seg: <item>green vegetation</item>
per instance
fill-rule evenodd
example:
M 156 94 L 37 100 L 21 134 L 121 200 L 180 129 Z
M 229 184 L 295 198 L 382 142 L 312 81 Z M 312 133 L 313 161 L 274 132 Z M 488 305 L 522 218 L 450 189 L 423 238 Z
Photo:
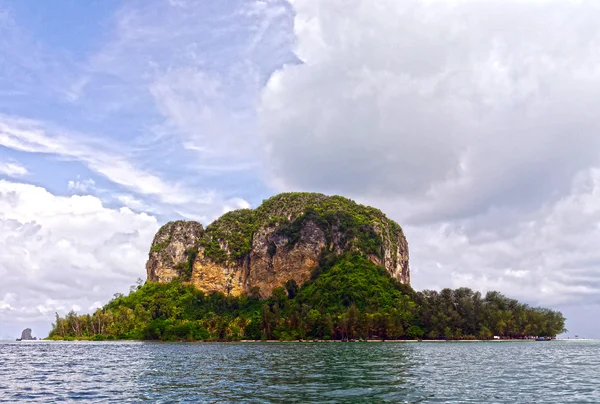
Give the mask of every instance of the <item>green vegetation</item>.
M 226 213 L 217 220 L 207 227 L 205 234 L 200 243 L 205 249 L 205 256 L 211 259 L 217 263 L 224 263 L 229 260 L 236 261 L 243 259 L 250 253 L 251 247 L 252 237 L 259 225 L 254 211 L 250 209 L 241 209 Z M 221 243 L 224 243 L 229 251 L 229 255 L 221 248 Z
M 546 309 L 532 308 L 507 298 L 496 292 L 490 292 L 484 297 L 468 289 L 417 292 L 391 278 L 384 269 L 375 265 L 358 252 L 341 256 L 325 255 L 312 280 L 300 287 L 292 280 L 273 290 L 272 297 L 259 301 L 257 290 L 250 290 L 247 296 L 232 297 L 219 293 L 207 295 L 179 279 L 167 284 L 149 282 L 132 290 L 128 296 L 118 295 L 105 306 L 91 315 L 80 315 L 70 311 L 64 318 L 57 315 L 49 339 L 90 339 L 95 340 L 118 339 L 173 340 L 308 339 L 379 338 L 387 339 L 408 338 L 487 339 L 493 336 L 520 337 L 531 335 L 552 336 L 564 331 L 564 319 L 560 313 Z
M 161 243 L 158 243 L 152 246 L 150 250 L 150 252 L 159 252 L 161 251 L 169 245 L 170 241 L 170 239 L 167 240 Z
M 565 331 L 565 320 L 561 313 L 543 308 L 532 308 L 513 299 L 508 298 L 496 291 L 488 292 L 483 299 L 480 293 L 467 288 L 460 288 L 455 290 L 445 289 L 440 292 L 434 291 L 425 291 L 417 294 L 416 302 L 420 307 L 420 317 L 428 338 L 435 339 L 441 336 L 451 339 L 473 338 L 486 339 L 490 338 L 494 335 L 515 338 L 521 338 L 527 336 L 554 336 Z
M 188 257 L 186 262 L 175 265 L 175 269 L 178 271 L 180 282 L 189 282 L 191 279 L 193 267 L 193 264 L 198 254 L 198 248 L 194 248 L 189 250 L 185 251 L 185 255 Z
M 380 210 L 359 204 L 349 199 L 339 196 L 331 196 L 315 193 L 294 192 L 280 194 L 264 201 L 256 210 L 242 209 L 227 213 L 208 226 L 200 243 L 205 249 L 205 256 L 220 264 L 230 261 L 239 261 L 244 259 L 250 254 L 253 235 L 260 227 L 277 226 L 276 234 L 288 239 L 288 247 L 293 247 L 300 239 L 300 233 L 306 223 L 312 221 L 323 231 L 330 246 L 334 241 L 334 234 L 340 235 L 340 239 L 335 241 L 346 250 L 356 249 L 364 253 L 381 257 L 383 239 L 376 233 L 375 228 L 386 229 L 393 235 L 402 234 L 402 230 L 399 225 L 385 216 Z M 392 251 L 396 253 L 397 237 L 388 237 L 392 245 Z M 269 248 L 269 254 L 275 255 L 276 247 L 273 243 Z

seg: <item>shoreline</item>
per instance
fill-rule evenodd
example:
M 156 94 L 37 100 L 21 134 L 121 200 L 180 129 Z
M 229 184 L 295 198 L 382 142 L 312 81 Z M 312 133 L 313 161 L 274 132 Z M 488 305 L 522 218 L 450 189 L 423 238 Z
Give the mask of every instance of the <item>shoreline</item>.
M 298 343 L 303 344 L 318 343 L 349 343 L 354 344 L 377 343 L 467 343 L 490 342 L 498 343 L 507 342 L 542 342 L 565 341 L 593 341 L 598 339 L 586 339 L 582 338 L 576 339 L 561 339 L 563 338 L 549 341 L 537 341 L 534 339 L 496 339 L 484 340 L 478 339 L 472 340 L 468 339 L 454 340 L 375 340 L 352 341 L 332 340 L 291 340 L 287 341 L 277 340 L 233 340 L 229 341 L 201 340 L 192 341 L 180 340 L 171 341 L 151 340 L 116 339 L 96 341 L 89 339 L 42 339 L 27 341 L 4 340 L 7 342 L 18 342 L 33 343 L 42 341 L 47 342 L 138 342 L 165 343 L 244 343 L 253 344 L 262 343 L 266 344 L 283 343 Z

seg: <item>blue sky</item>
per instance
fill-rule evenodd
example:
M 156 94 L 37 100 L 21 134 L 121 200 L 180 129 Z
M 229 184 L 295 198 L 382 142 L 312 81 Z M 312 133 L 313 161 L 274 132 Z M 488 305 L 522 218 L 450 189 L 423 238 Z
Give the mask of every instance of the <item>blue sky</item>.
M 282 191 L 302 190 L 341 194 L 382 209 L 404 227 L 410 245 L 413 286 L 417 289 L 468 286 L 481 291 L 495 289 L 520 300 L 563 310 L 568 316 L 572 335 L 600 336 L 591 319 L 600 307 L 600 202 L 600 156 L 599 119 L 594 112 L 600 99 L 597 46 L 600 39 L 594 2 L 474 1 L 442 2 L 385 0 L 380 3 L 306 0 L 189 1 L 185 0 L 117 1 L 0 1 L 0 279 L 0 337 L 16 336 L 25 325 L 46 333 L 54 312 L 92 310 L 145 276 L 144 264 L 153 234 L 165 221 L 183 218 L 207 224 L 227 210 L 257 205 L 265 198 Z
M 273 70 L 295 59 L 289 48 L 290 38 L 265 39 L 271 24 L 291 25 L 290 17 L 272 17 L 247 2 L 195 3 L 193 11 L 183 3 L 155 2 L 93 2 L 91 7 L 74 0 L 41 5 L 37 2 L 3 2 L 3 54 L 0 101 L 4 115 L 34 122 L 19 122 L 26 127 L 42 127 L 47 138 L 62 137 L 65 149 L 73 142 L 81 148 L 97 149 L 108 155 L 115 154 L 140 170 L 195 196 L 187 209 L 207 221 L 221 212 L 197 205 L 204 199 L 245 198 L 255 202 L 269 192 L 257 177 L 257 162 L 252 156 L 255 145 L 256 115 L 253 110 L 260 90 Z M 106 203 L 114 203 L 109 195 L 132 192 L 122 181 L 84 163 L 80 154 L 61 151 L 51 145 L 44 147 L 5 147 L 0 149 L 4 160 L 28 160 L 32 181 L 59 195 L 68 192 L 64 185 L 76 175 L 95 182 Z M 142 184 L 135 194 L 136 199 L 151 205 L 162 201 Z M 180 207 L 163 206 L 158 210 L 181 216 Z M 46 154 L 32 159 L 26 156 L 32 151 Z M 220 140 L 207 147 L 206 138 Z

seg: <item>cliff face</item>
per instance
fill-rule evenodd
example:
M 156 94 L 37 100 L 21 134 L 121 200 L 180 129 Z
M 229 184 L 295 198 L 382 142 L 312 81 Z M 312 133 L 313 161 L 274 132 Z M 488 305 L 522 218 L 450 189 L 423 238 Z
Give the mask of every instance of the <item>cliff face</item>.
M 204 233 L 203 227 L 200 223 L 189 221 L 176 221 L 168 223 L 160 228 L 155 236 L 150 250 L 149 257 L 146 266 L 148 279 L 157 282 L 168 282 L 181 275 L 181 268 L 188 260 L 190 252 L 196 248 L 198 242 Z
M 23 341 L 32 340 L 37 340 L 37 338 L 32 336 L 32 330 L 29 328 L 27 328 L 22 331 L 21 338 L 17 340 Z
M 227 213 L 204 229 L 199 223 L 182 221 L 171 222 L 162 227 L 154 238 L 146 268 L 149 281 L 166 282 L 178 277 L 207 292 L 222 292 L 226 294 L 259 293 L 261 297 L 268 297 L 274 288 L 294 279 L 299 286 L 310 279 L 311 273 L 325 256 L 354 251 L 361 251 L 373 262 L 386 268 L 389 274 L 402 283 L 409 284 L 408 245 L 400 226 L 388 218 L 379 210 L 357 204 L 343 197 L 308 193 L 288 193 L 278 195 L 265 201 L 255 210 L 246 209 Z

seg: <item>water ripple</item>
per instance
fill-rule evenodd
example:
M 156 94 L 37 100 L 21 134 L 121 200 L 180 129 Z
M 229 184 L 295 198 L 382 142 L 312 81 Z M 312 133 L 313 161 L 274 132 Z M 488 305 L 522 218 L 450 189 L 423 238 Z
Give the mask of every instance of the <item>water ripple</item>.
M 600 342 L 576 342 L 564 341 L 546 342 L 366 344 L 323 343 L 319 344 L 266 343 L 240 344 L 196 344 L 120 342 L 40 342 L 0 342 L 0 402 L 43 402 L 66 401 L 105 402 L 239 402 L 260 403 L 283 402 L 311 403 L 368 402 L 443 403 L 551 403 L 555 402 L 600 403 Z

